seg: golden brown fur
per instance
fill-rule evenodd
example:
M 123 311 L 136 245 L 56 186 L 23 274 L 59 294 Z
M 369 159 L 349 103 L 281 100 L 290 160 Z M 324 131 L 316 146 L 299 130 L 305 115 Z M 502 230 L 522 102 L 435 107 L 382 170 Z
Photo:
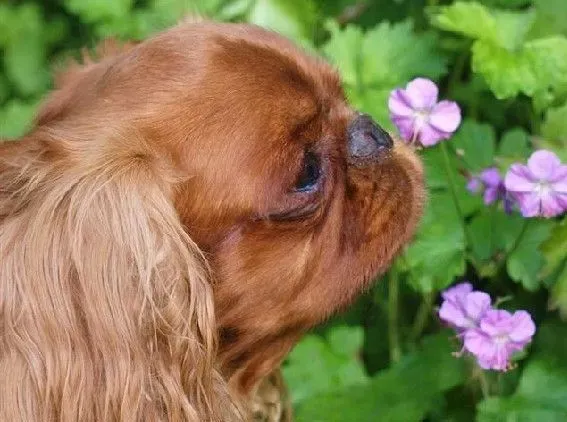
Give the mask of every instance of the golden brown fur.
M 421 211 L 423 193 L 421 167 L 412 153 L 401 144 L 372 163 L 352 163 L 347 156 L 345 137 L 348 125 L 357 115 L 345 101 L 336 73 L 321 60 L 305 55 L 285 39 L 253 26 L 187 22 L 140 44 L 104 51 L 100 59 L 70 69 L 59 76 L 57 89 L 46 100 L 30 133 L 17 141 L 0 145 L 0 421 L 226 421 L 246 419 L 248 395 L 274 370 L 305 331 L 349 304 L 388 263 L 412 235 Z M 314 150 L 321 159 L 321 186 L 312 194 L 292 190 L 304 162 L 305 149 Z

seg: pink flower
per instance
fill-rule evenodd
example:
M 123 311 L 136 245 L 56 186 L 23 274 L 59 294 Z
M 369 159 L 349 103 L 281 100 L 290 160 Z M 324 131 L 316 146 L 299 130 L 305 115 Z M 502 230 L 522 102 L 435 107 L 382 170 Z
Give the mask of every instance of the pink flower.
M 519 204 L 521 212 L 524 217 L 533 217 L 537 216 L 552 217 L 559 215 L 567 210 L 567 166 L 562 164 L 559 159 L 552 151 L 540 150 L 533 153 L 527 162 L 527 166 L 517 163 L 511 166 L 505 178 L 505 187 Z
M 473 329 L 467 330 L 464 336 L 464 345 L 465 349 L 476 356 L 479 365 L 484 369 L 490 369 L 504 371 L 510 368 L 510 359 L 514 352 L 521 351 L 530 342 L 535 332 L 535 325 L 530 315 L 525 311 L 518 311 L 512 314 L 504 310 L 489 310 L 481 320 L 479 329 Z
M 424 146 L 431 146 L 437 144 L 440 140 L 449 138 L 458 127 L 461 121 L 461 114 L 459 106 L 455 102 L 449 101 L 438 102 L 438 89 L 433 81 L 423 78 L 417 78 L 407 84 L 406 89 L 396 89 L 391 92 L 388 105 L 391 119 L 398 129 L 402 137 L 407 141 L 417 140 Z
M 471 177 L 467 184 L 467 189 L 473 193 L 477 193 L 484 189 L 484 193 L 483 197 L 485 205 L 489 205 L 499 200 L 503 200 L 505 212 L 510 212 L 512 207 L 510 199 L 499 171 L 496 167 L 489 167 L 482 171 L 480 175 Z
M 490 296 L 484 292 L 474 291 L 471 283 L 461 283 L 447 290 L 442 294 L 443 302 L 439 311 L 439 317 L 450 324 L 458 332 L 458 337 L 464 339 L 464 350 L 476 357 L 478 364 L 484 369 L 499 370 L 503 371 L 511 368 L 510 359 L 514 353 L 523 349 L 531 340 L 535 332 L 535 325 L 530 315 L 525 311 L 518 311 L 511 315 L 508 311 L 492 309 Z M 455 355 L 460 356 L 462 351 Z
M 470 283 L 461 283 L 445 291 L 442 295 L 444 300 L 439 310 L 439 317 L 454 327 L 459 331 L 477 327 L 481 318 L 490 308 L 491 304 L 491 300 L 489 295 L 483 292 L 474 292 Z

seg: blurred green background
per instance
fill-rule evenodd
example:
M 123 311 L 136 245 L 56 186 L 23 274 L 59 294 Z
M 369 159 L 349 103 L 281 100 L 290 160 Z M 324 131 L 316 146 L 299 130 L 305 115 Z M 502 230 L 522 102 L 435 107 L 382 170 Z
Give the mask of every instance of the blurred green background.
M 442 97 L 459 102 L 465 119 L 455 137 L 446 143 L 451 155 L 446 162 L 439 147 L 421 151 L 426 167 L 429 200 L 426 213 L 416 238 L 392 268 L 349 312 L 312 331 L 292 352 L 283 369 L 292 393 L 298 421 L 531 421 L 567 421 L 567 218 L 523 220 L 517 213 L 506 215 L 499 204 L 488 206 L 464 189 L 468 177 L 491 165 L 505 171 L 512 162 L 524 162 L 535 149 L 551 149 L 567 163 L 567 0 L 485 0 L 474 2 L 407 0 L 88 0 L 3 0 L 0 6 L 0 138 L 15 138 L 29 129 L 36 107 L 51 85 L 51 72 L 104 38 L 141 39 L 171 25 L 189 13 L 226 21 L 248 21 L 270 28 L 294 39 L 308 50 L 325 57 L 339 69 L 350 101 L 391 130 L 386 102 L 390 91 L 421 75 L 439 82 Z M 460 349 L 459 341 L 438 322 L 435 312 L 439 292 L 451 284 L 465 279 L 493 295 L 503 309 L 528 309 L 539 327 L 532 349 L 517 358 L 517 368 L 504 374 L 481 371 L 473 360 L 451 355 Z

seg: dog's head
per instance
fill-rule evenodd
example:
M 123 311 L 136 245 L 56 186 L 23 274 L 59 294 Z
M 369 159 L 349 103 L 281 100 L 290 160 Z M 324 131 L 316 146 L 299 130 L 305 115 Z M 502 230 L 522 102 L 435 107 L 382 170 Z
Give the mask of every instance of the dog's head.
M 385 268 L 410 237 L 420 216 L 423 199 L 422 169 L 412 151 L 388 135 L 377 122 L 348 105 L 337 74 L 327 63 L 303 52 L 282 37 L 253 26 L 193 23 L 180 25 L 145 42 L 63 75 L 59 90 L 52 95 L 38 117 L 38 130 L 62 141 L 52 153 L 64 163 L 105 163 L 105 171 L 122 172 L 130 183 L 123 193 L 154 182 L 175 212 L 175 218 L 195 251 L 200 251 L 208 265 L 214 300 L 215 326 L 199 325 L 204 343 L 212 328 L 221 336 L 218 360 L 224 376 L 246 391 L 278 365 L 303 332 L 350 303 Z M 159 256 L 170 244 L 171 226 L 161 235 L 158 216 L 148 221 L 148 229 L 156 230 L 154 250 Z M 128 157 L 128 163 L 143 163 L 144 170 L 128 174 L 115 157 Z M 196 294 L 208 294 L 194 290 L 188 303 L 198 321 L 208 314 L 200 311 Z M 157 268 L 168 260 L 177 261 L 186 255 L 154 257 Z M 148 193 L 152 206 L 161 207 Z M 183 294 L 171 287 L 171 296 Z M 144 207 L 144 197 L 137 205 Z

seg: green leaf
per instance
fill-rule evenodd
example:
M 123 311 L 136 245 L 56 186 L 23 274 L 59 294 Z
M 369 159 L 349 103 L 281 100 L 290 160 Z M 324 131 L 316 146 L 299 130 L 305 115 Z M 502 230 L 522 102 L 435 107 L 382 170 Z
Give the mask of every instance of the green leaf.
M 542 134 L 545 139 L 543 144 L 547 147 L 554 150 L 559 155 L 563 162 L 567 162 L 567 102 L 563 106 L 556 108 L 551 108 L 547 111 L 544 122 L 542 126 Z
M 3 106 L 0 110 L 0 138 L 15 138 L 21 136 L 29 129 L 32 119 L 36 112 L 39 103 L 38 101 L 29 103 L 24 102 L 20 100 L 14 99 Z
M 360 51 L 362 47 L 363 34 L 359 27 L 352 25 L 347 25 L 342 31 L 337 23 L 333 21 L 329 21 L 325 26 L 330 32 L 330 36 L 329 40 L 322 48 L 323 52 L 337 67 L 345 84 L 352 86 L 357 86 L 359 79 L 358 75 L 360 64 Z
M 421 76 L 435 79 L 446 72 L 446 61 L 437 50 L 437 38 L 433 32 L 414 33 L 413 24 L 410 19 L 396 24 L 391 24 L 387 22 L 383 22 L 367 32 L 363 39 L 361 55 L 362 63 L 360 76 L 362 86 L 394 87 L 398 84 L 406 83 L 410 79 L 416 76 Z
M 544 256 L 546 262 L 544 274 L 555 275 L 554 285 L 552 286 L 550 302 L 552 308 L 558 309 L 564 319 L 567 319 L 567 218 L 564 218 L 562 222 L 554 227 L 551 235 L 542 245 L 541 250 Z
M 328 335 L 328 341 L 331 348 L 334 351 L 338 354 L 350 357 L 355 357 L 357 353 L 361 350 L 364 340 L 364 330 L 360 327 L 337 326 L 331 329 Z
M 540 274 L 544 264 L 544 258 L 540 248 L 543 242 L 549 237 L 553 223 L 551 221 L 534 219 L 528 221 L 528 225 L 520 242 L 514 251 L 510 255 L 507 261 L 507 269 L 508 273 L 513 280 L 520 282 L 527 290 L 534 291 L 539 287 L 539 283 L 541 279 Z
M 512 11 L 495 11 L 475 2 L 457 2 L 451 5 L 439 8 L 438 12 L 432 16 L 432 24 L 442 29 L 461 34 L 476 40 L 483 40 L 509 51 L 514 51 L 522 45 L 535 17 L 534 11 L 530 10 L 520 12 Z
M 91 0 L 87 1 L 79 0 L 64 0 L 63 4 L 69 11 L 81 17 L 81 19 L 87 22 L 94 22 L 119 18 L 127 15 L 131 9 L 133 0 Z
M 495 133 L 493 127 L 487 124 L 482 124 L 469 120 L 465 120 L 458 131 L 454 136 L 451 143 L 465 164 L 468 170 L 477 173 L 487 167 L 494 165 L 494 159 L 496 140 Z
M 306 45 L 310 43 L 314 37 L 314 29 L 316 25 L 318 17 L 316 6 L 312 0 L 256 0 L 250 10 L 248 16 L 248 21 L 255 24 L 271 29 L 293 39 L 297 42 Z
M 407 20 L 396 24 L 382 23 L 363 34 L 358 27 L 347 25 L 342 31 L 336 22 L 330 21 L 326 25 L 331 37 L 323 47 L 324 54 L 338 68 L 344 82 L 348 96 L 354 106 L 371 115 L 382 124 L 391 127 L 388 117 L 387 101 L 390 91 L 398 86 L 405 85 L 412 77 L 423 76 L 435 79 L 446 72 L 446 59 L 438 52 L 436 37 L 430 32 L 415 34 L 411 20 Z
M 465 270 L 465 260 L 464 255 L 465 245 L 462 227 L 451 198 L 448 192 L 432 193 L 431 195 L 415 241 L 406 249 L 405 257 L 415 277 L 429 276 L 433 279 L 436 289 L 442 289 L 451 283 L 454 277 L 461 276 Z M 426 288 L 431 283 L 427 283 L 422 287 Z
M 380 372 L 367 384 L 343 389 L 330 393 L 315 396 L 302 403 L 297 410 L 296 421 L 325 422 L 366 422 L 375 421 L 404 422 L 421 421 L 430 410 L 434 408 L 443 392 L 462 383 L 465 378 L 464 361 L 453 357 L 448 332 L 443 332 L 425 338 L 422 349 L 415 353 L 404 357 L 400 362 L 391 368 Z
M 515 52 L 511 52 L 490 42 L 481 41 L 477 41 L 473 44 L 472 53 L 473 51 L 472 66 L 473 71 L 483 75 L 491 89 L 497 98 L 501 99 L 513 97 L 522 92 L 529 96 L 534 94 L 538 85 L 538 81 L 528 58 L 525 54 Z
M 563 0 L 532 0 L 536 13 L 536 18 L 529 35 L 532 39 L 545 37 L 546 36 L 560 34 L 567 35 L 567 3 Z
M 530 141 L 529 134 L 520 128 L 515 128 L 505 132 L 500 141 L 497 154 L 499 163 L 502 167 L 507 169 L 513 162 L 520 161 L 526 161 L 531 153 L 529 146 Z
M 359 327 L 338 326 L 330 329 L 328 342 L 316 335 L 309 335 L 303 338 L 290 353 L 286 363 L 283 367 L 284 376 L 292 394 L 293 402 L 298 403 L 313 395 L 342 388 L 365 383 L 367 379 L 363 365 L 359 360 L 358 355 L 363 345 L 363 330 Z
M 482 39 L 495 40 L 497 37 L 497 27 L 496 22 L 489 9 L 476 2 L 464 2 L 458 1 L 451 5 L 439 8 L 437 13 L 433 14 L 431 21 L 433 25 L 445 30 L 458 33 L 474 39 Z

